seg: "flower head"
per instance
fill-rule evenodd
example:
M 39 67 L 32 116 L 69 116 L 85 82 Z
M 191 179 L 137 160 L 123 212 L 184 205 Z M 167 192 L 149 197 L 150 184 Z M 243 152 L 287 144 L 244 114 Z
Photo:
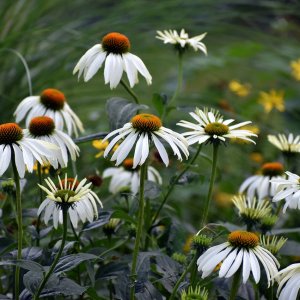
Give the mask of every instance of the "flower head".
M 30 138 L 25 135 L 26 131 L 21 129 L 16 123 L 8 123 L 0 125 L 0 176 L 6 171 L 13 158 L 15 163 L 20 177 L 23 178 L 25 173 L 26 167 L 29 172 L 32 172 L 35 161 L 37 161 L 42 165 L 47 162 L 53 157 L 57 157 L 57 147 L 50 143 Z
M 85 82 L 91 79 L 101 67 L 105 60 L 104 76 L 105 84 L 110 83 L 110 88 L 112 89 L 118 86 L 124 70 L 126 72 L 131 88 L 138 82 L 138 72 L 145 78 L 148 84 L 152 84 L 152 77 L 141 59 L 137 56 L 130 53 L 130 40 L 124 35 L 116 32 L 112 32 L 104 36 L 101 44 L 96 44 L 84 54 L 78 62 L 73 71 L 73 75 L 78 72 L 78 79 L 82 74 Z
M 286 153 L 299 153 L 300 151 L 300 135 L 293 137 L 295 136 L 291 133 L 287 136 L 283 134 L 273 135 L 268 135 L 268 141 L 283 152 Z
M 252 198 L 256 197 L 260 200 L 266 197 L 270 197 L 274 196 L 277 186 L 277 184 L 269 180 L 272 179 L 282 179 L 284 174 L 284 168 L 282 164 L 278 162 L 272 162 L 263 164 L 260 170 L 261 174 L 257 175 L 251 176 L 244 181 L 241 185 L 239 189 L 239 193 L 246 192 L 248 197 Z
M 66 173 L 65 175 L 65 180 L 58 177 L 59 181 L 58 187 L 50 178 L 51 177 L 44 179 L 48 187 L 40 185 L 39 186 L 42 190 L 46 192 L 46 199 L 43 201 L 38 210 L 38 215 L 44 212 L 43 220 L 47 224 L 51 216 L 53 216 L 53 224 L 56 229 L 59 223 L 63 224 L 62 209 L 67 209 L 72 224 L 76 229 L 79 220 L 92 222 L 95 216 L 98 216 L 97 202 L 102 208 L 102 203 L 96 194 L 90 189 L 91 183 L 86 184 L 87 179 L 84 179 L 78 183 L 77 178 L 68 178 Z
M 175 45 L 176 49 L 180 52 L 190 47 L 191 47 L 196 51 L 200 50 L 201 51 L 206 55 L 207 55 L 207 50 L 205 44 L 200 41 L 206 36 L 206 33 L 190 38 L 183 28 L 180 32 L 179 35 L 176 30 L 171 30 L 157 31 L 157 35 L 156 38 L 162 40 L 165 44 L 169 43 Z
M 140 179 L 140 171 L 138 167 L 133 170 L 133 158 L 128 158 L 123 161 L 122 166 L 113 168 L 109 168 L 105 170 L 104 169 L 103 178 L 112 177 L 109 186 L 109 191 L 114 194 L 126 190 L 124 189 L 129 189 L 134 195 L 138 193 L 139 189 Z M 154 182 L 160 185 L 162 184 L 162 179 L 158 171 L 152 166 L 148 166 L 147 171 L 147 180 Z
M 194 112 L 190 112 L 190 114 L 197 122 L 196 124 L 183 120 L 176 124 L 178 125 L 192 130 L 182 134 L 187 137 L 188 144 L 191 145 L 195 143 L 201 144 L 207 142 L 216 143 L 225 142 L 227 138 L 237 138 L 255 143 L 250 137 L 256 137 L 257 135 L 248 130 L 236 129 L 251 123 L 251 121 L 242 122 L 234 125 L 230 125 L 234 120 L 232 119 L 224 120 L 222 116 L 217 112 L 213 110 L 208 111 L 207 109 L 203 110 L 196 108 Z
M 230 81 L 228 86 L 230 91 L 237 95 L 237 96 L 241 97 L 245 97 L 249 95 L 250 91 L 250 85 L 248 84 L 242 84 L 239 82 L 235 80 L 231 80 L 233 81 Z
M 30 121 L 28 129 L 24 129 L 24 135 L 30 138 L 45 141 L 51 143 L 55 145 L 59 148 L 58 155 L 50 159 L 50 163 L 54 168 L 58 169 L 58 163 L 62 167 L 66 167 L 68 163 L 69 155 L 74 162 L 79 155 L 79 148 L 68 135 L 60 130 L 56 129 L 55 123 L 52 118 L 45 116 L 38 116 L 40 117 L 35 117 Z
M 260 221 L 260 220 L 266 216 L 271 213 L 272 209 L 269 201 L 265 200 L 261 201 L 258 201 L 255 197 L 253 198 L 247 197 L 243 195 L 238 195 L 240 196 L 235 196 L 232 200 L 235 206 L 238 210 L 239 214 L 246 224 L 255 224 Z
M 283 207 L 283 211 L 285 214 L 287 207 L 294 209 L 300 209 L 300 177 L 296 174 L 287 171 L 286 174 L 288 177 L 287 179 L 283 178 L 275 178 L 271 180 L 271 184 L 272 183 L 277 185 L 277 189 L 272 200 L 272 201 L 277 202 L 281 200 L 285 199 L 285 203 Z
M 272 89 L 268 92 L 260 92 L 260 96 L 258 100 L 258 104 L 259 103 L 263 106 L 266 113 L 268 113 L 274 108 L 281 112 L 282 112 L 285 110 L 284 99 L 284 92 L 282 91 L 277 91 Z
M 150 143 L 153 142 L 166 166 L 168 166 L 169 162 L 168 155 L 164 147 L 159 138 L 165 140 L 171 147 L 175 155 L 182 161 L 182 156 L 179 150 L 181 150 L 187 159 L 189 153 L 187 149 L 188 145 L 185 139 L 182 135 L 162 126 L 162 121 L 157 116 L 150 114 L 143 113 L 135 116 L 121 128 L 113 131 L 106 136 L 104 140 L 105 141 L 111 137 L 117 135 L 109 144 L 104 153 L 105 158 L 118 141 L 124 138 L 124 139 L 120 144 L 118 148 L 114 153 L 111 159 L 112 161 L 116 161 L 116 165 L 120 165 L 128 155 L 136 143 L 133 161 L 133 169 L 140 165 L 144 164 L 149 155 L 149 151 Z
M 276 278 L 279 282 L 279 285 L 277 291 L 277 295 L 278 300 L 296 300 L 299 298 L 297 297 L 300 287 L 300 263 L 296 263 L 291 265 L 280 271 L 276 274 Z
M 203 288 L 199 285 L 194 288 L 191 286 L 186 290 L 183 291 L 181 295 L 181 300 L 208 300 L 208 291 L 204 288 Z
M 263 235 L 260 238 L 260 242 L 264 248 L 265 248 L 270 251 L 273 255 L 276 255 L 286 242 L 287 240 L 287 238 L 280 237 L 276 236 L 272 236 L 268 235 L 267 236 Z
M 84 131 L 83 126 L 80 120 L 70 107 L 67 102 L 64 94 L 60 91 L 56 89 L 49 88 L 44 90 L 39 96 L 30 96 L 21 101 L 16 110 L 14 114 L 16 118 L 16 122 L 20 122 L 26 117 L 26 127 L 28 127 L 30 122 L 32 118 L 40 116 L 48 116 L 54 120 L 55 126 L 58 130 L 63 130 L 66 125 L 67 131 L 70 136 L 74 131 L 76 136 L 78 136 L 78 129 L 81 133 Z
M 277 272 L 277 265 L 279 268 L 279 264 L 276 258 L 267 250 L 260 245 L 259 238 L 255 233 L 244 231 L 233 231 L 228 236 L 227 242 L 210 248 L 203 254 L 199 258 L 197 262 L 198 270 L 202 272 L 202 278 L 209 276 L 214 270 L 217 265 L 222 262 L 219 272 L 219 277 L 223 277 L 228 278 L 237 272 L 239 268 L 242 268 L 243 283 L 246 283 L 252 271 L 255 282 L 258 283 L 261 276 L 261 271 L 259 261 L 260 261 L 266 273 L 269 284 L 273 279 Z
M 292 70 L 292 74 L 294 78 L 298 81 L 300 81 L 300 59 L 292 61 L 291 60 L 290 66 Z
M 109 141 L 104 141 L 101 139 L 99 140 L 94 140 L 92 143 L 93 147 L 101 151 L 99 153 L 95 155 L 95 158 L 98 158 L 103 156 L 105 150 L 109 144 Z M 116 144 L 113 148 L 112 150 L 114 151 L 118 148 L 118 144 Z

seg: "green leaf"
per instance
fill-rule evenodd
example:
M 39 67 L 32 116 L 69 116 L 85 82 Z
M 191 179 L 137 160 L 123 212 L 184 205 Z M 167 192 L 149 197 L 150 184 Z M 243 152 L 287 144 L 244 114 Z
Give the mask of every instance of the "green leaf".
M 197 181 L 200 177 L 201 176 L 197 173 L 192 171 L 187 171 L 182 175 L 176 183 L 176 185 L 186 185 Z M 170 179 L 171 183 L 176 179 L 177 175 L 176 175 Z
M 157 111 L 160 117 L 161 115 L 162 117 L 165 108 L 166 102 L 167 104 L 167 99 L 166 95 L 162 94 L 154 93 L 152 98 L 152 102 L 154 107 Z
M 76 254 L 73 254 L 62 257 L 57 264 L 54 270 L 54 273 L 58 273 L 65 272 L 71 270 L 77 266 L 81 263 L 85 261 L 99 259 L 98 256 L 92 254 L 86 253 L 80 253 Z
M 106 105 L 106 109 L 109 119 L 111 131 L 122 127 L 125 123 L 129 122 L 131 118 L 135 115 L 136 115 L 137 111 L 142 109 L 146 109 L 149 108 L 145 105 L 140 105 L 133 103 L 126 99 L 118 97 L 115 97 L 108 99 Z
M 134 224 L 136 224 L 136 220 L 135 220 L 131 217 L 125 212 L 121 210 L 116 210 L 116 212 L 115 210 L 111 216 L 113 218 L 117 218 L 128 222 Z
M 101 227 L 102 226 L 108 223 L 110 219 L 113 212 L 111 211 L 101 211 L 99 214 L 98 218 L 97 220 L 87 224 L 83 227 L 82 231 L 86 231 Z
M 25 260 L 22 259 L 18 260 L 14 260 L 2 261 L 1 260 L 0 265 L 9 265 L 18 266 L 24 269 L 31 271 L 39 272 L 43 272 L 44 270 L 43 266 L 36 262 L 31 260 Z
M 161 186 L 155 182 L 146 180 L 148 181 L 145 182 L 144 196 L 149 199 L 152 200 L 159 197 L 161 193 Z

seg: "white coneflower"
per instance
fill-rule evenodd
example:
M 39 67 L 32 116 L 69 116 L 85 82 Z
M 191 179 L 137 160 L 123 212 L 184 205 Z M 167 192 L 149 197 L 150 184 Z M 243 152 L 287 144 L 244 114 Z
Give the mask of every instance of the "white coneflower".
M 122 128 L 113 131 L 107 135 L 103 141 L 107 140 L 111 137 L 116 135 L 109 144 L 104 153 L 105 158 L 117 142 L 124 138 L 117 149 L 114 153 L 111 159 L 112 161 L 116 161 L 116 165 L 120 165 L 130 152 L 132 148 L 136 145 L 133 160 L 133 169 L 140 165 L 144 164 L 149 155 L 149 150 L 151 142 L 153 142 L 158 151 L 161 158 L 165 165 L 168 166 L 169 162 L 169 158 L 164 146 L 159 139 L 160 138 L 166 141 L 171 147 L 175 155 L 182 161 L 182 156 L 179 150 L 188 158 L 189 153 L 187 149 L 188 145 L 184 137 L 180 134 L 162 126 L 162 121 L 155 115 L 143 113 L 133 117 L 130 122 L 125 124 Z
M 276 178 L 271 180 L 271 183 L 278 185 L 277 189 L 272 201 L 276 202 L 285 199 L 285 203 L 283 209 L 284 214 L 285 212 L 288 207 L 294 209 L 300 209 L 300 177 L 296 174 L 287 171 L 286 173 L 289 177 L 287 179 L 283 178 Z
M 242 122 L 234 125 L 230 125 L 234 120 L 232 119 L 224 120 L 222 116 L 217 112 L 213 110 L 202 110 L 196 107 L 195 112 L 190 112 L 190 114 L 197 122 L 196 124 L 183 120 L 176 124 L 178 125 L 193 130 L 182 134 L 186 137 L 189 144 L 190 145 L 197 143 L 199 144 L 207 142 L 225 142 L 227 138 L 237 138 L 255 143 L 250 137 L 257 137 L 257 135 L 252 132 L 248 130 L 236 129 L 251 123 L 251 121 Z
M 123 161 L 123 166 L 116 168 L 107 168 L 103 173 L 103 178 L 112 177 L 109 186 L 109 191 L 114 194 L 115 194 L 127 188 L 129 188 L 134 195 L 138 193 L 139 189 L 140 181 L 140 171 L 138 167 L 133 170 L 133 158 L 128 158 Z M 147 166 L 147 180 L 155 182 L 160 185 L 162 184 L 162 179 L 158 171 L 152 166 Z
M 62 168 L 66 167 L 68 163 L 68 155 L 69 153 L 71 158 L 74 162 L 79 155 L 79 148 L 68 135 L 60 130 L 56 129 L 53 119 L 49 117 L 45 116 L 39 116 L 41 117 L 36 117 L 31 120 L 28 129 L 24 129 L 24 136 L 28 137 L 49 142 L 58 146 L 59 148 L 58 154 L 56 158 L 50 159 L 51 164 L 54 168 L 58 168 L 58 162 Z
M 248 197 L 252 198 L 256 196 L 259 200 L 268 197 L 273 197 L 276 191 L 278 184 L 272 181 L 275 179 L 283 179 L 284 169 L 283 165 L 278 162 L 271 162 L 269 163 L 265 163 L 261 168 L 261 175 L 257 175 L 251 176 L 244 181 L 241 185 L 239 189 L 240 193 L 246 192 Z
M 202 278 L 209 276 L 215 269 L 218 264 L 222 262 L 219 272 L 219 277 L 223 277 L 228 278 L 232 276 L 242 267 L 242 273 L 243 283 L 246 283 L 249 277 L 251 272 L 256 283 L 260 282 L 261 272 L 261 268 L 259 264 L 260 261 L 264 268 L 268 281 L 269 285 L 273 280 L 278 271 L 279 264 L 276 258 L 267 250 L 259 245 L 259 238 L 255 233 L 244 231 L 233 231 L 228 236 L 228 241 L 219 245 L 211 247 L 203 254 L 199 258 L 197 262 L 198 266 L 198 271 L 202 271 Z
M 299 153 L 300 151 L 300 137 L 299 135 L 294 137 L 295 136 L 291 133 L 287 135 L 287 136 L 283 134 L 273 135 L 268 135 L 268 141 L 283 152 L 286 153 Z
M 87 221 L 92 222 L 94 218 L 98 216 L 97 202 L 102 208 L 102 203 L 96 194 L 90 189 L 91 183 L 86 184 L 87 179 L 84 179 L 78 183 L 77 178 L 68 178 L 66 173 L 64 181 L 59 176 L 59 184 L 57 187 L 50 178 L 44 179 L 48 187 L 40 185 L 39 186 L 42 190 L 46 192 L 46 199 L 43 201 L 38 210 L 38 215 L 44 212 L 43 218 L 46 225 L 52 216 L 53 218 L 53 224 L 56 229 L 59 223 L 63 224 L 63 215 L 62 210 L 67 208 L 72 225 L 76 228 L 80 219 L 83 222 Z
M 70 136 L 74 131 L 76 136 L 78 136 L 78 129 L 81 133 L 84 131 L 82 123 L 76 114 L 75 114 L 66 101 L 65 95 L 60 91 L 56 89 L 49 88 L 44 90 L 39 96 L 30 96 L 24 99 L 18 106 L 14 114 L 16 118 L 16 122 L 21 122 L 26 116 L 26 127 L 28 127 L 30 122 L 33 117 L 41 116 L 45 115 L 53 119 L 57 129 L 63 130 L 65 125 Z
M 259 201 L 254 197 L 254 198 L 247 197 L 243 195 L 241 195 L 233 197 L 232 201 L 238 210 L 239 214 L 244 221 L 248 224 L 254 224 L 271 213 L 272 209 L 271 204 L 270 206 L 270 201 L 267 200 Z
M 105 84 L 109 83 L 111 89 L 115 88 L 121 80 L 123 72 L 124 70 L 126 72 L 131 88 L 138 82 L 138 72 L 145 78 L 148 84 L 152 84 L 152 77 L 141 59 L 137 56 L 130 53 L 130 40 L 124 35 L 116 32 L 112 32 L 104 36 L 101 44 L 96 44 L 84 54 L 78 62 L 73 71 L 73 75 L 78 72 L 78 79 L 82 74 L 85 82 L 91 79 L 101 67 L 105 60 L 104 74 Z
M 47 142 L 34 139 L 26 137 L 23 130 L 15 123 L 8 123 L 0 125 L 0 176 L 7 170 L 12 160 L 15 162 L 19 176 L 23 178 L 25 173 L 26 167 L 29 172 L 33 171 L 35 161 L 38 161 L 42 165 L 49 160 L 53 158 L 57 158 L 59 154 L 56 146 Z
M 186 33 L 184 29 L 181 29 L 180 33 L 179 33 L 175 30 L 171 30 L 157 31 L 157 35 L 156 38 L 161 40 L 166 44 L 173 44 L 175 47 L 185 49 L 191 47 L 196 51 L 200 50 L 201 51 L 206 55 L 207 55 L 207 50 L 205 44 L 200 41 L 206 36 L 206 33 L 193 37 L 189 38 L 188 34 Z
M 297 264 L 293 264 L 278 272 L 277 276 L 276 274 L 276 278 L 279 282 L 279 285 L 277 290 L 277 294 L 278 300 L 295 300 L 300 299 L 297 297 L 300 287 L 300 263 L 295 263 Z

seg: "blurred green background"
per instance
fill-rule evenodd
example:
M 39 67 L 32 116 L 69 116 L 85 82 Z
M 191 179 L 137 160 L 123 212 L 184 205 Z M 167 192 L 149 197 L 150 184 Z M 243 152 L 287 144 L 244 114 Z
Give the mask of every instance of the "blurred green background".
M 119 1 L 79 1 L 37 0 L 19 1 L 1 0 L 0 5 L 0 117 L 1 123 L 14 121 L 12 115 L 19 102 L 29 94 L 24 68 L 19 59 L 6 49 L 14 49 L 23 55 L 27 62 L 31 72 L 34 96 L 38 94 L 44 89 L 51 87 L 63 90 L 69 103 L 85 124 L 86 134 L 109 130 L 105 108 L 106 99 L 116 96 L 129 98 L 121 86 L 112 91 L 104 83 L 102 68 L 87 84 L 72 75 L 72 71 L 79 58 L 93 45 L 100 42 L 105 33 L 114 31 L 121 32 L 129 37 L 132 47 L 131 52 L 137 55 L 143 60 L 153 77 L 153 84 L 148 87 L 143 78 L 134 89 L 144 103 L 151 106 L 152 93 L 163 93 L 170 97 L 175 89 L 177 80 L 177 56 L 170 45 L 165 45 L 155 38 L 156 30 L 175 29 L 179 30 L 184 27 L 191 37 L 207 31 L 204 41 L 208 49 L 208 57 L 202 53 L 190 51 L 184 56 L 184 80 L 183 89 L 176 103 L 181 108 L 171 114 L 167 120 L 168 126 L 175 128 L 175 123 L 183 118 L 191 120 L 186 113 L 196 107 L 205 105 L 218 108 L 228 117 L 233 117 L 239 121 L 250 120 L 259 127 L 260 133 L 256 146 L 250 145 L 229 145 L 224 151 L 219 161 L 220 169 L 218 180 L 221 184 L 218 189 L 233 194 L 245 177 L 255 171 L 263 162 L 281 159 L 277 150 L 265 140 L 268 133 L 287 132 L 299 133 L 299 102 L 300 91 L 299 82 L 291 74 L 290 62 L 300 58 L 300 6 L 298 1 L 229 1 L 224 0 L 180 1 L 139 1 L 135 0 Z M 268 114 L 258 102 L 260 91 L 268 92 L 272 89 L 283 92 L 285 104 L 285 112 L 280 112 L 274 109 Z M 97 151 L 88 143 L 81 146 L 80 171 L 83 176 L 103 166 L 104 162 L 93 158 Z M 183 204 L 194 204 L 199 196 L 198 187 L 193 186 L 189 189 L 178 188 L 178 195 L 184 194 L 190 201 Z M 246 96 L 241 97 L 229 89 L 229 84 L 233 79 L 245 84 L 249 89 Z M 204 183 L 210 174 L 210 164 L 204 159 L 199 161 L 201 175 Z M 250 160 L 250 154 L 257 154 L 256 160 Z M 204 151 L 209 153 L 209 146 Z

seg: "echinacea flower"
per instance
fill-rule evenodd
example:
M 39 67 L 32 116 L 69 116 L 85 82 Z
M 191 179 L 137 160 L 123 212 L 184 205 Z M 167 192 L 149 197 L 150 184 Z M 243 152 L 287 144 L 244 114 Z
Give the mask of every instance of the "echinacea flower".
M 272 179 L 283 179 L 284 172 L 284 168 L 282 164 L 278 162 L 271 162 L 269 163 L 264 163 L 260 170 L 262 174 L 256 175 L 251 176 L 244 181 L 241 185 L 239 189 L 239 193 L 246 193 L 248 197 L 252 198 L 256 196 L 260 200 L 266 197 L 273 197 L 276 191 L 278 185 Z
M 189 154 L 187 147 L 188 147 L 187 141 L 182 135 L 167 128 L 162 126 L 162 121 L 155 115 L 143 113 L 135 116 L 121 128 L 113 131 L 105 137 L 104 141 L 116 135 L 109 144 L 104 153 L 105 158 L 115 145 L 119 141 L 124 138 L 111 158 L 111 161 L 116 161 L 116 165 L 120 165 L 128 155 L 133 147 L 135 146 L 135 150 L 133 160 L 133 169 L 140 165 L 144 164 L 149 155 L 149 149 L 152 142 L 153 142 L 158 151 L 161 158 L 165 165 L 168 166 L 169 162 L 169 158 L 164 146 L 159 139 L 160 138 L 167 142 L 171 147 L 174 153 L 179 158 L 177 159 L 182 160 L 181 150 L 187 159 Z
M 279 282 L 279 285 L 277 291 L 277 295 L 278 300 L 295 300 L 299 299 L 297 296 L 299 292 L 300 286 L 300 263 L 296 263 L 289 266 L 282 270 L 277 273 L 276 278 Z
M 285 203 L 283 207 L 283 212 L 285 213 L 287 208 L 296 209 L 300 209 L 300 176 L 290 172 L 288 171 L 284 173 L 286 173 L 288 177 L 287 179 L 283 178 L 275 178 L 271 180 L 272 183 L 277 185 L 277 189 L 272 200 L 273 202 L 277 202 L 281 200 L 285 199 Z
M 140 183 L 140 171 L 138 167 L 133 170 L 133 158 L 128 158 L 124 160 L 122 167 L 108 168 L 103 172 L 103 178 L 112 177 L 109 186 L 109 191 L 114 194 L 115 194 L 127 188 L 135 195 L 138 192 Z M 152 166 L 147 166 L 147 180 L 155 182 L 160 185 L 162 184 L 162 179 L 158 171 Z
M 284 153 L 299 153 L 300 151 L 300 135 L 293 137 L 295 136 L 291 133 L 287 135 L 287 136 L 283 134 L 273 135 L 268 135 L 268 141 L 283 152 Z
M 193 286 L 189 286 L 189 287 L 186 291 L 186 288 L 181 294 L 181 300 L 189 300 L 193 299 L 198 300 L 208 300 L 208 291 L 204 288 L 199 285 L 197 285 L 194 289 Z
M 261 237 L 260 235 L 260 242 L 262 246 L 268 250 L 274 255 L 276 255 L 286 242 L 287 240 L 287 238 L 275 236 L 266 235 L 262 235 Z
M 35 117 L 30 121 L 28 129 L 24 129 L 24 135 L 29 138 L 45 141 L 51 143 L 59 147 L 58 155 L 54 158 L 50 160 L 51 165 L 56 169 L 59 167 L 58 162 L 62 168 L 67 167 L 68 161 L 68 154 L 74 162 L 79 155 L 79 148 L 68 135 L 60 130 L 56 129 L 55 123 L 52 118 L 45 116 L 41 116 L 39 117 Z
M 30 96 L 21 101 L 13 115 L 16 117 L 16 122 L 21 122 L 26 116 L 26 127 L 28 127 L 30 122 L 33 117 L 42 116 L 47 116 L 53 119 L 56 127 L 59 130 L 63 130 L 66 125 L 68 134 L 71 136 L 73 132 L 78 136 L 78 129 L 81 133 L 84 131 L 82 123 L 78 117 L 70 107 L 66 101 L 65 95 L 60 91 L 56 89 L 49 88 L 44 90 L 39 96 Z
M 205 44 L 200 41 L 206 36 L 206 33 L 193 37 L 189 38 L 188 34 L 186 33 L 184 29 L 181 29 L 180 33 L 179 33 L 175 30 L 171 30 L 157 31 L 157 35 L 156 38 L 162 40 L 165 44 L 169 43 L 175 45 L 176 48 L 180 51 L 181 48 L 184 49 L 191 47 L 196 51 L 200 50 L 201 51 L 206 55 L 207 55 L 207 50 Z
M 238 81 L 234 80 L 233 80 L 229 82 L 228 86 L 230 91 L 237 95 L 237 96 L 241 97 L 245 97 L 249 95 L 250 91 L 250 85 L 248 84 L 243 84 Z
M 128 80 L 132 88 L 138 81 L 138 71 L 146 80 L 149 86 L 152 82 L 152 78 L 148 70 L 141 59 L 137 56 L 130 53 L 130 40 L 124 35 L 116 32 L 112 32 L 104 36 L 101 44 L 96 44 L 85 53 L 80 59 L 73 70 L 73 74 L 78 73 L 78 80 L 82 74 L 85 82 L 91 79 L 102 66 L 105 61 L 104 74 L 105 84 L 109 83 L 111 89 L 115 88 L 121 80 L 123 73 L 123 71 L 127 73 Z
M 101 151 L 95 155 L 95 158 L 99 158 L 103 156 L 105 150 L 109 144 L 109 141 L 104 141 L 102 139 L 98 140 L 94 140 L 92 143 L 93 147 Z M 115 151 L 118 147 L 117 143 L 112 150 Z
M 63 224 L 63 215 L 62 210 L 67 209 L 72 225 L 76 228 L 80 219 L 83 223 L 87 221 L 92 222 L 94 218 L 98 216 L 97 202 L 102 207 L 103 207 L 101 202 L 97 195 L 90 189 L 91 183 L 86 183 L 87 179 L 84 179 L 79 182 L 77 178 L 68 178 L 66 173 L 64 181 L 59 176 L 59 184 L 57 185 L 52 181 L 50 177 L 45 179 L 48 187 L 40 185 L 39 186 L 46 194 L 46 199 L 41 204 L 38 210 L 38 216 L 44 211 L 43 218 L 44 221 L 47 225 L 52 215 L 53 218 L 53 224 L 56 229 L 59 223 Z
M 260 92 L 260 95 L 258 101 L 264 108 L 265 112 L 268 113 L 274 108 L 281 112 L 282 112 L 285 110 L 284 99 L 284 92 L 282 91 L 277 91 L 272 89 L 268 92 Z
M 267 250 L 260 245 L 259 238 L 255 233 L 244 231 L 233 231 L 228 236 L 227 242 L 221 244 L 210 248 L 198 258 L 197 263 L 198 267 L 198 271 L 202 272 L 202 278 L 209 276 L 215 269 L 218 264 L 222 262 L 219 272 L 219 278 L 223 277 L 228 278 L 232 276 L 242 267 L 242 273 L 243 283 L 246 283 L 249 277 L 251 272 L 256 283 L 260 282 L 261 272 L 261 267 L 259 263 L 260 262 L 264 269 L 267 277 L 268 283 L 270 285 L 278 271 L 279 263 L 275 257 Z
M 292 70 L 292 74 L 294 78 L 298 81 L 300 81 L 300 59 L 292 61 L 291 60 L 290 66 Z
M 212 143 L 217 142 L 225 142 L 227 138 L 237 138 L 255 143 L 250 137 L 257 137 L 257 135 L 252 132 L 248 130 L 236 129 L 251 123 L 251 121 L 242 122 L 234 125 L 230 125 L 234 120 L 232 119 L 224 120 L 222 116 L 217 112 L 213 110 L 202 110 L 196 107 L 195 112 L 190 112 L 190 115 L 195 119 L 197 123 L 193 123 L 183 120 L 176 124 L 178 125 L 192 130 L 181 134 L 186 137 L 189 145 L 196 143 L 201 144 L 201 143 L 210 142 Z
M 263 218 L 271 213 L 272 209 L 270 203 L 271 202 L 266 200 L 258 201 L 255 197 L 251 198 L 244 195 L 241 195 L 233 197 L 232 201 L 237 209 L 239 214 L 246 224 L 255 224 L 261 220 Z
M 35 161 L 37 161 L 42 165 L 50 159 L 57 156 L 57 147 L 50 143 L 26 137 L 23 130 L 15 123 L 8 123 L 0 125 L 0 176 L 7 170 L 12 160 L 15 162 L 19 176 L 23 178 L 25 173 L 26 167 L 29 172 L 32 172 Z

